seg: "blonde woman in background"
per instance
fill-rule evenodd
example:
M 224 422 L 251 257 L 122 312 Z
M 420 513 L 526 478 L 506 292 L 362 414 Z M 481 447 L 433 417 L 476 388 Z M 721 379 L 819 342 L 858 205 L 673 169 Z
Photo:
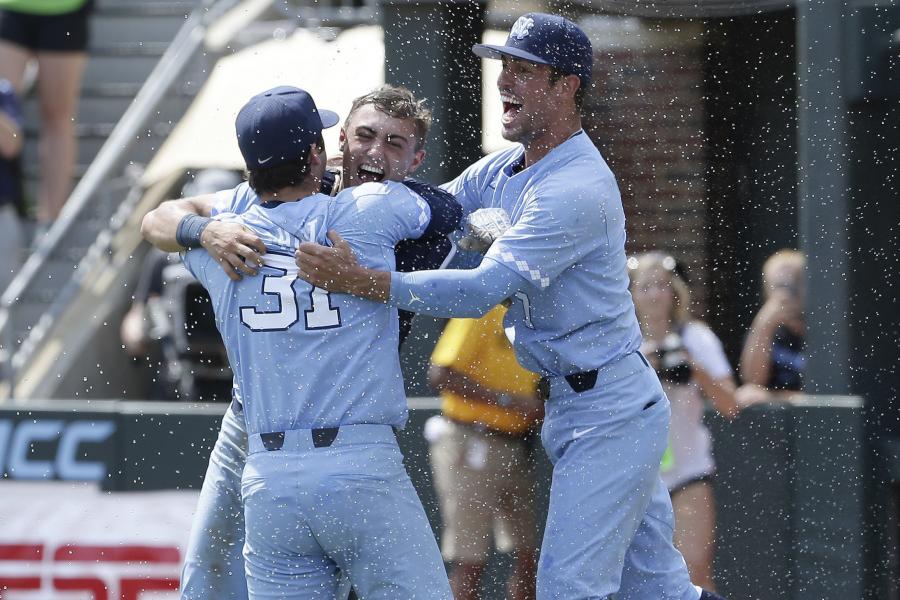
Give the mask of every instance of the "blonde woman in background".
M 675 545 L 683 555 L 694 583 L 708 590 L 714 590 L 713 567 L 716 516 L 712 480 L 715 471 L 710 433 L 702 421 L 707 399 L 726 418 L 733 418 L 739 410 L 734 397 L 736 386 L 732 370 L 718 338 L 707 325 L 693 318 L 690 313 L 690 292 L 672 257 L 660 252 L 650 252 L 628 259 L 632 293 L 644 340 L 641 350 L 657 372 L 671 403 L 671 420 L 668 447 L 661 466 L 661 474 L 671 496 L 675 517 Z
M 804 344 L 806 325 L 804 306 L 805 302 L 805 280 L 806 258 L 801 252 L 791 249 L 781 249 L 766 260 L 762 271 L 764 304 L 755 317 L 746 338 L 740 361 L 740 374 L 744 385 L 737 391 L 740 404 L 769 401 L 788 400 L 791 395 L 802 391 L 806 359 Z

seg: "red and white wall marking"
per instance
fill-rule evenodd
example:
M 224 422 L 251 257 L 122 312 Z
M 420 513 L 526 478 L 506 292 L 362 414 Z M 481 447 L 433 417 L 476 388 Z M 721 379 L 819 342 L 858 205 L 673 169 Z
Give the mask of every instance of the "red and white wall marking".
M 0 481 L 0 600 L 159 600 L 176 598 L 182 559 L 198 492 L 184 491 L 104 493 L 93 484 L 62 482 L 18 482 Z

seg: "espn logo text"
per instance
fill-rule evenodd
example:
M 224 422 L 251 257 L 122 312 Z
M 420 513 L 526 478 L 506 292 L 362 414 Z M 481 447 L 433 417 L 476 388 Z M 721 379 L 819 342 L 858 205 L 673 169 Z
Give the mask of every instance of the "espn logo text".
M 64 598 L 83 600 L 137 600 L 145 596 L 157 599 L 164 597 L 176 598 L 179 585 L 180 551 L 174 546 L 119 545 L 109 546 L 70 544 L 55 546 L 30 543 L 1 543 L 0 548 L 0 600 L 60 600 Z

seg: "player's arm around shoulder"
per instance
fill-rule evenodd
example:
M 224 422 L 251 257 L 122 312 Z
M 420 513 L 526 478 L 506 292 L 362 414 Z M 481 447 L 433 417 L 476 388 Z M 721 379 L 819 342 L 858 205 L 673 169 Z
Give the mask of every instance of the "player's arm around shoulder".
M 574 257 L 587 251 L 588 246 L 595 247 L 598 241 L 606 236 L 606 215 L 601 204 L 598 191 L 579 184 L 568 183 L 557 178 L 548 178 L 526 191 L 521 211 L 515 221 L 488 251 L 490 257 L 512 249 L 514 255 L 520 251 L 545 255 L 540 262 L 555 262 L 554 257 L 570 254 Z
M 161 250 L 171 252 L 181 252 L 185 247 L 179 244 L 177 238 L 178 225 L 184 217 L 190 216 L 209 217 L 215 200 L 215 194 L 204 194 L 206 195 L 164 201 L 144 216 L 141 225 L 141 233 L 145 240 Z
M 175 252 L 198 247 L 206 249 L 231 279 L 238 280 L 243 275 L 254 275 L 266 248 L 256 235 L 240 224 L 211 218 L 214 214 L 221 214 L 225 211 L 242 212 L 252 206 L 254 200 L 245 183 L 233 190 L 174 200 L 167 200 L 144 216 L 141 226 L 142 237 L 161 250 Z
M 555 177 L 548 179 L 539 192 L 548 198 L 555 218 L 559 220 L 559 226 L 569 234 L 573 244 L 586 246 L 585 250 L 606 252 L 615 251 L 625 242 L 625 217 L 619 190 L 614 177 L 608 168 L 589 171 L 584 163 L 576 162 L 558 171 Z
M 485 257 L 502 265 L 519 276 L 530 286 L 539 290 L 547 288 L 553 280 L 574 265 L 589 257 L 602 262 L 611 246 L 606 217 L 597 199 L 597 193 L 579 184 L 573 185 L 558 177 L 550 176 L 527 190 L 519 213 L 511 226 L 487 250 Z
M 394 249 L 399 240 L 419 238 L 426 229 L 430 215 L 427 203 L 401 183 L 389 182 L 367 183 L 341 191 L 331 202 L 327 235 L 330 246 L 312 242 L 301 243 L 295 255 L 299 277 L 314 285 L 336 293 L 346 293 L 385 303 L 389 297 L 390 275 L 395 265 Z
M 180 251 L 179 255 L 187 271 L 202 284 L 204 288 L 209 289 L 209 281 L 207 269 L 214 262 L 211 256 L 206 251 L 201 248 L 194 248 Z

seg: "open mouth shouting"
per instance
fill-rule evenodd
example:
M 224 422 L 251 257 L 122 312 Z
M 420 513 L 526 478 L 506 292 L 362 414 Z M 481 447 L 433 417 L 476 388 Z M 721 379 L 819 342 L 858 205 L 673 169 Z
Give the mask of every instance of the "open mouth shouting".
M 503 107 L 502 122 L 504 124 L 512 122 L 518 115 L 523 105 L 522 101 L 507 92 L 501 92 L 501 99 Z
M 381 182 L 384 178 L 384 169 L 370 164 L 361 164 L 357 170 L 357 178 L 359 183 L 372 182 Z

